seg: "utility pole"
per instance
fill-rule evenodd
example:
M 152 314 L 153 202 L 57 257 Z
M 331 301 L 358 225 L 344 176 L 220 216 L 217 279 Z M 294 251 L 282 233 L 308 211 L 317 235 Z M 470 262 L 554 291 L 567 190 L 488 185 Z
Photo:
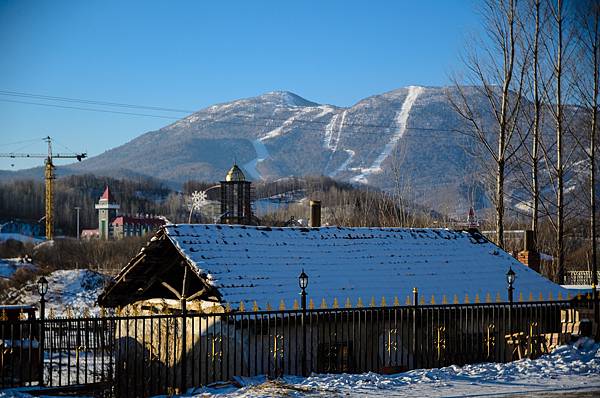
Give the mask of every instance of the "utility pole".
M 77 240 L 80 240 L 80 208 L 81 207 L 77 206 L 74 208 L 76 211 L 77 222 L 76 225 L 77 230 L 76 237 L 77 235 Z

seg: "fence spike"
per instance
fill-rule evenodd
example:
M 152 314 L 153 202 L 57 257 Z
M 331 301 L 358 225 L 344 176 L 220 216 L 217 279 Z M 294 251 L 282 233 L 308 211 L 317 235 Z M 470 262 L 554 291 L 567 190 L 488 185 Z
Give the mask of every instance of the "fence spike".
M 376 305 L 375 299 L 373 295 L 372 297 L 369 304 L 370 307 L 375 307 Z
M 345 302 L 345 308 L 352 308 L 352 304 L 350 298 L 347 298 Z
M 397 307 L 401 305 L 400 304 L 398 296 L 395 296 L 394 299 L 393 306 Z
M 559 290 L 558 295 L 557 297 L 559 301 L 562 301 L 563 299 L 562 291 L 561 293 Z
M 100 307 L 100 309 L 99 316 L 102 317 L 106 317 L 106 309 L 104 307 Z
M 255 301 L 254 299 L 253 304 L 252 310 L 256 312 L 257 310 L 258 312 L 259 308 L 256 299 Z
M 73 313 L 70 306 L 66 306 L 66 309 L 65 314 L 66 318 L 70 319 L 73 318 Z
M 550 291 L 548 296 L 548 300 L 551 301 L 555 300 L 553 298 L 552 292 Z
M 5 309 L 3 309 L 0 313 L 0 321 L 4 321 L 8 320 L 8 318 L 7 313 Z
M 279 309 L 280 311 L 284 311 L 286 309 L 284 300 L 282 299 L 280 300 Z
M 327 303 L 325 299 L 326 298 L 322 298 L 321 304 L 320 307 L 322 309 L 326 309 L 328 308 Z
M 315 308 L 314 302 L 312 298 L 310 298 L 309 301 L 309 309 L 311 309 L 311 310 Z
M 90 311 L 88 307 L 85 307 L 83 311 L 83 317 L 86 318 L 90 318 L 91 316 L 91 315 Z
M 478 293 L 477 292 L 475 296 L 475 301 L 473 302 L 477 303 L 480 303 L 480 298 Z
M 485 299 L 486 303 L 491 303 L 491 296 L 490 292 L 488 292 L 486 293 L 486 297 Z
M 465 304 L 469 304 L 470 302 L 469 297 L 467 292 L 465 295 L 464 302 Z
M 521 290 L 519 293 L 519 302 L 523 302 L 524 301 L 523 298 L 523 294 Z
M 337 309 L 339 308 L 339 303 L 337 297 L 334 297 L 333 304 L 332 303 L 332 308 Z
M 267 311 L 271 311 L 273 309 L 269 302 L 267 302 L 266 305 L 266 309 Z
M 364 306 L 363 303 L 361 296 L 360 298 L 359 296 L 357 303 L 357 308 L 362 308 Z
M 50 319 L 54 319 L 56 316 L 54 308 L 50 308 L 49 314 L 48 318 Z M 101 311 L 102 313 L 102 310 L 106 311 L 102 306 Z
M 23 308 L 21 308 L 19 314 L 18 318 L 20 319 L 18 320 L 25 320 L 26 318 L 26 317 L 23 311 Z
M 500 296 L 500 292 L 496 292 L 496 302 L 498 303 L 502 301 L 502 298 Z
M 407 295 L 405 305 L 410 306 L 412 303 L 410 298 L 411 297 Z
M 245 306 L 243 300 L 241 300 L 239 306 L 239 308 L 238 308 L 240 312 L 244 312 L 245 310 Z
M 586 299 L 589 300 L 593 299 L 592 298 L 592 296 L 590 292 L 589 291 L 586 295 Z
M 448 301 L 446 296 L 445 293 L 442 297 L 442 304 L 448 304 Z
M 459 302 L 458 295 L 456 294 L 454 294 L 453 301 L 454 304 L 459 304 Z
M 578 299 L 576 300 L 581 300 L 582 298 L 582 297 L 581 293 L 578 293 L 576 297 Z
M 385 296 L 382 296 L 381 303 L 381 307 L 385 307 L 387 306 L 387 302 L 386 301 Z
M 432 305 L 433 305 L 437 304 L 435 302 L 435 295 L 432 294 L 430 301 L 431 306 Z
M 572 296 L 571 298 L 571 293 L 569 292 L 567 292 L 567 299 L 570 300 L 571 300 Z
M 426 305 L 426 303 L 423 294 L 420 298 L 419 303 L 419 305 Z
M 532 292 L 529 293 L 529 298 L 527 299 L 531 302 L 532 301 L 534 301 L 533 294 Z
M 294 299 L 293 306 L 293 310 L 299 310 L 299 306 L 298 301 L 297 299 Z
M 543 295 L 541 291 L 539 294 L 539 301 L 544 301 Z
M 228 313 L 232 312 L 232 308 L 229 302 L 227 302 L 225 308 L 225 312 Z

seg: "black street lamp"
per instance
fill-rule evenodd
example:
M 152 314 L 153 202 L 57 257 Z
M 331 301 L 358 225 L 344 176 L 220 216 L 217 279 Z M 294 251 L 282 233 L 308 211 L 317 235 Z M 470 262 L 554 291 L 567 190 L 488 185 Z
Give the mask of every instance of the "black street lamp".
M 514 289 L 513 285 L 516 278 L 516 274 L 515 273 L 512 269 L 512 267 L 510 267 L 506 275 L 508 286 L 508 297 L 509 303 L 513 303 L 513 295 Z
M 44 343 L 45 332 L 44 328 L 45 312 L 45 296 L 48 291 L 48 282 L 45 277 L 41 276 L 37 282 L 38 293 L 40 294 L 40 316 L 39 339 L 39 361 L 40 365 L 39 376 L 38 383 L 39 381 L 39 386 L 43 386 L 44 368 Z
M 301 318 L 302 334 L 302 353 L 301 357 L 302 367 L 302 376 L 307 376 L 306 345 L 307 347 L 306 340 L 306 288 L 308 285 L 308 276 L 303 269 L 298 278 L 299 284 L 300 289 L 301 287 L 301 300 L 302 314 Z

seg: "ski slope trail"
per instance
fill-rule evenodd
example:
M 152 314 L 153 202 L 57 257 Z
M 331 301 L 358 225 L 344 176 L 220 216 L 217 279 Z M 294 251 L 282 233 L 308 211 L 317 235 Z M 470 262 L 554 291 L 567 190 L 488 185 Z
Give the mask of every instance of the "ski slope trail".
M 368 177 L 372 174 L 381 173 L 382 171 L 381 165 L 390 155 L 400 139 L 404 136 L 411 110 L 420 94 L 424 91 L 424 87 L 414 86 L 410 86 L 408 89 L 408 93 L 399 112 L 396 113 L 395 121 L 397 128 L 395 132 L 382 151 L 369 168 L 362 169 L 360 174 L 352 178 L 352 181 L 365 184 L 368 182 Z

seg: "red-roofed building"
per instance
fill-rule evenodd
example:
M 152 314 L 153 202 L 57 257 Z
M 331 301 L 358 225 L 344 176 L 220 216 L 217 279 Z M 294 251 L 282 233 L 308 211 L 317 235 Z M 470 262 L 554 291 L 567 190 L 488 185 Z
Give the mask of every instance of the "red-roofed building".
M 131 236 L 143 236 L 150 232 L 156 230 L 161 226 L 166 224 L 166 221 L 162 218 L 147 215 L 143 216 L 134 216 L 118 215 L 119 205 L 115 202 L 108 186 L 107 186 L 95 207 L 98 211 L 99 227 L 97 231 L 97 236 L 102 239 L 106 240 L 114 238 L 119 239 Z M 92 237 L 92 233 L 87 234 Z

